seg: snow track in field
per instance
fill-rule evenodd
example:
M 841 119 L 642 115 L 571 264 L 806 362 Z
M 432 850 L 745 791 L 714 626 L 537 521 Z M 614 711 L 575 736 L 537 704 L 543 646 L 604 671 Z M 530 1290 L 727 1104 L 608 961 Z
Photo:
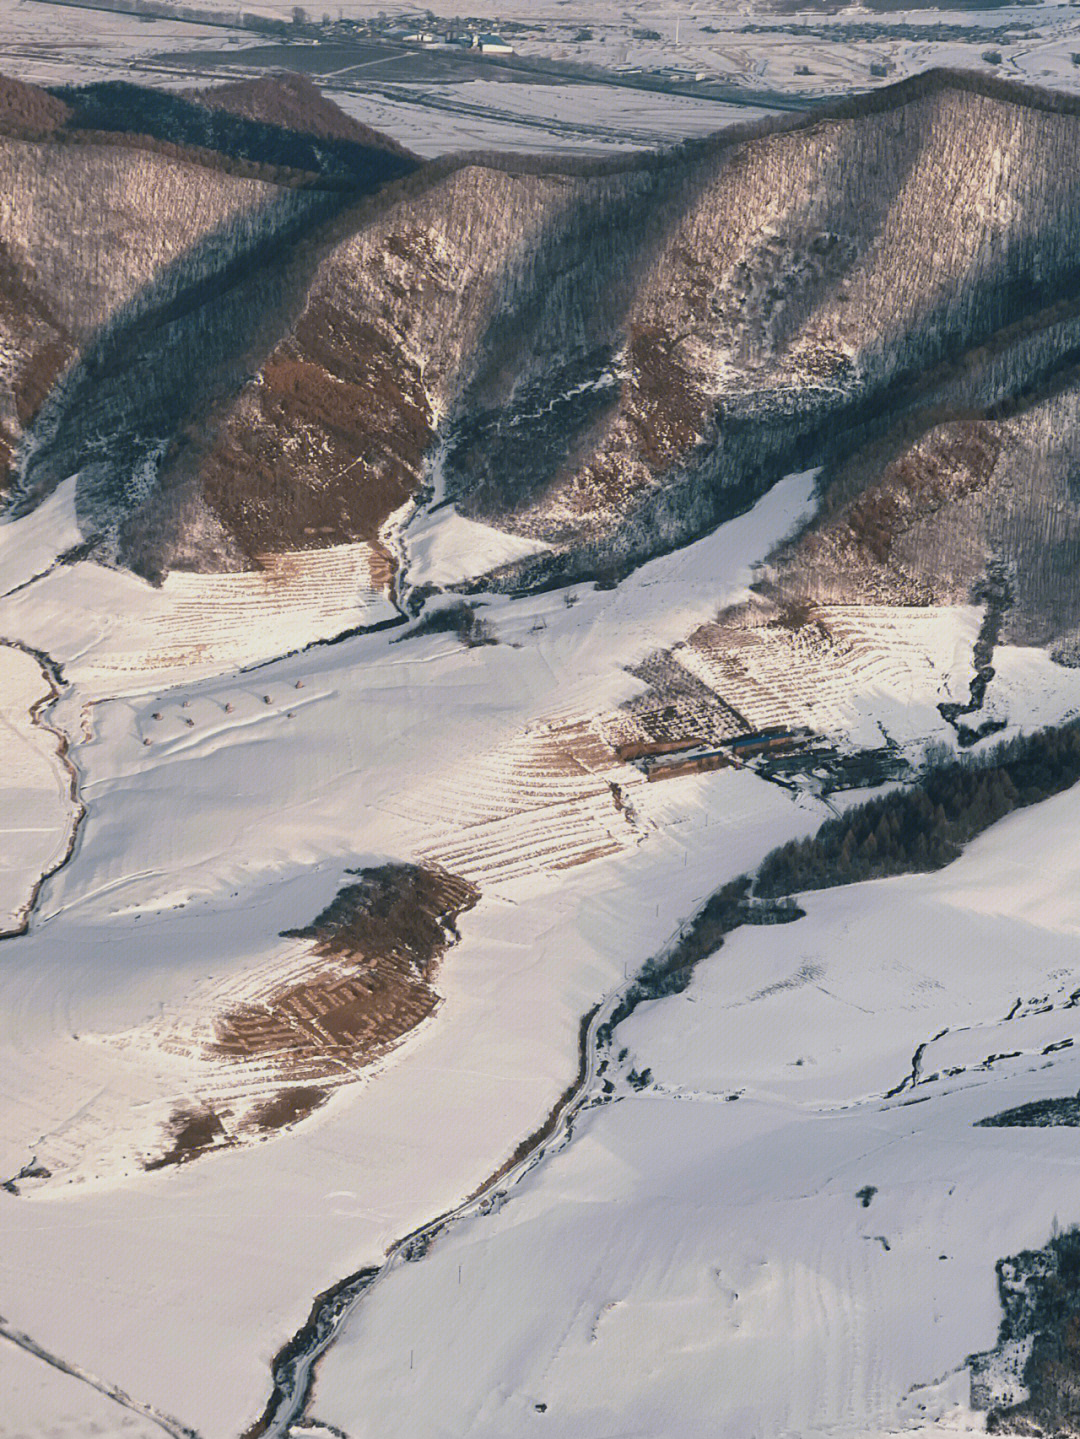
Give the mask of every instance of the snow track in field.
M 76 858 L 45 885 L 30 934 L 6 946 L 0 973 L 0 1176 L 14 1175 L 34 1156 L 54 1173 L 1 1196 L 8 1242 L 0 1255 L 0 1313 L 45 1348 L 215 1439 L 233 1439 L 266 1403 L 268 1358 L 305 1324 L 315 1294 L 381 1260 L 392 1244 L 455 1207 L 540 1127 L 575 1075 L 580 1017 L 660 948 L 718 884 L 753 867 L 774 845 L 815 830 L 827 811 L 816 801 L 731 770 L 654 785 L 613 757 L 610 719 L 646 685 L 627 671 L 746 599 L 753 564 L 807 514 L 813 477 L 784 481 L 750 512 L 694 545 L 642 567 L 612 591 L 587 586 L 517 599 L 492 595 L 483 613 L 499 643 L 468 649 L 453 634 L 359 635 L 242 672 L 215 673 L 209 660 L 163 670 L 158 689 L 100 674 L 119 643 L 108 616 L 122 594 L 141 624 L 159 600 L 141 582 L 87 565 L 65 567 L 3 601 L 4 626 L 21 615 L 72 680 L 53 717 L 70 736 L 88 810 Z M 304 955 L 281 932 L 311 923 L 358 867 L 430 858 L 477 882 L 482 893 L 438 971 L 438 1012 L 295 1129 L 167 1171 L 139 1173 L 177 1099 L 204 1098 L 224 1111 L 273 1090 L 273 1066 L 247 1074 L 197 1055 L 216 1013 L 295 975 Z M 737 1147 L 695 1178 L 693 1125 L 743 1111 L 714 1097 L 753 1083 L 769 1093 L 788 1075 L 773 1051 L 805 1048 L 784 1030 L 760 1034 L 750 1005 L 732 1031 L 763 1060 L 694 1074 L 688 1061 L 664 1074 L 642 1043 L 637 1060 L 668 1086 L 691 1148 L 640 1152 L 619 1142 L 613 1170 L 584 1168 L 595 1202 L 649 1167 L 663 1187 L 725 1194 L 723 1213 L 692 1198 L 672 1212 L 691 1243 L 685 1266 L 642 1267 L 640 1291 L 624 1269 L 598 1293 L 558 1289 L 555 1306 L 517 1306 L 540 1319 L 566 1302 L 554 1349 L 506 1327 L 505 1344 L 552 1367 L 533 1377 L 499 1340 L 476 1373 L 506 1389 L 509 1408 L 477 1418 L 476 1433 L 520 1433 L 546 1388 L 564 1400 L 583 1373 L 578 1334 L 601 1336 L 585 1354 L 619 1355 L 648 1417 L 641 1346 L 669 1312 L 688 1336 L 704 1313 L 697 1290 L 717 1226 L 739 1211 Z M 1003 648 L 994 659 L 1013 725 L 1057 718 L 1077 700 L 1078 677 L 1037 653 Z M 910 1072 L 914 1048 L 937 1033 L 936 990 L 916 1012 L 890 988 L 887 1002 L 900 1016 L 869 1087 L 863 1073 L 856 1094 L 883 1093 Z M 868 716 L 895 706 L 911 739 L 944 732 L 934 687 L 907 693 L 914 657 L 892 677 L 872 671 L 863 693 Z M 783 966 L 758 966 L 754 992 L 799 971 L 804 922 L 785 928 Z M 575 1225 L 542 1249 L 553 1277 L 560 1243 L 590 1272 L 590 1230 Z M 841 1258 L 857 1267 L 887 1262 L 876 1212 L 870 1230 Z M 795 997 L 862 1025 L 867 1016 L 807 985 Z M 269 619 L 250 628 L 253 665 L 283 633 Z M 917 617 L 862 615 L 857 625 L 910 626 L 911 655 L 918 657 Z M 389 1386 L 415 1433 L 426 1432 L 409 1396 Z M 447 1380 L 448 1405 L 468 1404 L 463 1371 Z M 942 616 L 941 635 L 966 636 L 967 612 Z M 566 1408 L 564 1433 L 587 1435 L 592 1418 Z M 566 1155 L 597 1153 L 590 1121 Z M 758 1147 L 762 1185 L 784 1157 Z M 432 1303 L 442 1304 L 438 1244 L 432 1254 Z M 632 1265 L 649 1257 L 616 1222 Z M 672 1370 L 672 1383 L 704 1384 L 694 1367 Z M 768 1195 L 758 1186 L 746 1211 L 757 1223 Z M 805 1197 L 822 1183 L 813 1165 L 800 1172 Z M 672 1011 L 689 1034 L 695 1002 Z M 664 1215 L 664 1193 L 649 1191 L 649 1214 Z M 463 1323 L 461 1355 L 476 1337 Z
M 1075 789 L 995 825 L 947 870 L 804 896 L 806 917 L 788 925 L 742 928 L 698 968 L 686 992 L 640 1006 L 613 1032 L 606 1069 L 574 1123 L 572 1143 L 552 1143 L 542 1161 L 437 1237 L 421 1263 L 392 1266 L 343 1326 L 321 1365 L 309 1413 L 359 1439 L 376 1439 L 391 1424 L 422 1429 L 433 1393 L 444 1432 L 487 1439 L 540 1427 L 562 1439 L 596 1439 L 624 1431 L 650 1439 L 702 1432 L 733 1439 L 756 1433 L 854 1439 L 984 1433 L 985 1417 L 972 1410 L 967 1355 L 993 1344 L 1000 1318 L 994 1263 L 1005 1254 L 1044 1243 L 1062 1215 L 1080 1215 L 1080 1175 L 1072 1129 L 978 1129 L 977 1121 L 1019 1102 L 1076 1092 L 1080 1069 L 1076 1045 L 1044 1052 L 1044 1040 L 1080 1037 L 1075 936 L 1080 926 L 1075 845 L 1080 793 Z M 885 1097 L 925 1039 L 918 1089 Z M 426 1357 L 422 1377 L 409 1369 L 408 1349 Z

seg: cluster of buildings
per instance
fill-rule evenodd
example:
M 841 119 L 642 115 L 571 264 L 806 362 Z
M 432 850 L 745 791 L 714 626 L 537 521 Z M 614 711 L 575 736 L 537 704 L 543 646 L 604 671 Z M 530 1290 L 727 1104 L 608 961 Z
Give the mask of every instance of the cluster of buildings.
M 713 744 L 697 738 L 631 741 L 617 746 L 617 758 L 640 769 L 651 782 L 750 764 L 767 779 L 788 785 L 799 776 L 811 777 L 826 791 L 877 785 L 905 776 L 908 764 L 894 746 L 845 754 L 806 727 L 782 727 L 740 734 Z
M 484 31 L 452 23 L 443 30 L 412 27 L 382 32 L 384 38 L 396 40 L 406 44 L 416 44 L 433 48 L 451 47 L 493 54 L 513 54 L 513 47 L 494 31 Z
M 617 746 L 618 758 L 641 768 L 650 782 L 732 766 L 738 767 L 750 760 L 781 755 L 818 753 L 812 746 L 815 738 L 810 730 L 781 728 L 743 734 L 710 745 L 698 738 L 652 741 L 634 741 Z
M 407 25 L 386 24 L 383 20 L 346 19 L 341 14 L 319 13 L 300 5 L 282 6 L 280 15 L 270 15 L 199 0 L 189 4 L 184 0 L 49 0 L 49 2 L 135 15 L 148 19 L 178 20 L 251 31 L 274 37 L 319 39 L 370 36 L 412 44 L 436 47 L 452 46 L 493 54 L 513 54 L 513 47 L 493 29 L 484 29 L 481 22 L 451 22 L 440 29 L 412 23 Z

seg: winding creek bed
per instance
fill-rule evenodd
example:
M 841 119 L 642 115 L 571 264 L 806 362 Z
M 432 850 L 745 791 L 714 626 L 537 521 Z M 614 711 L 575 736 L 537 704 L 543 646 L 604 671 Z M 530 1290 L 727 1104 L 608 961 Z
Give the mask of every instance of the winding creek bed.
M 73 850 L 84 808 L 78 792 L 78 773 L 69 755 L 67 737 L 49 723 L 47 715 L 61 693 L 61 678 L 49 658 L 12 643 L 0 643 L 0 790 L 5 798 L 0 814 L 0 939 L 24 933 L 42 883 L 66 862 Z

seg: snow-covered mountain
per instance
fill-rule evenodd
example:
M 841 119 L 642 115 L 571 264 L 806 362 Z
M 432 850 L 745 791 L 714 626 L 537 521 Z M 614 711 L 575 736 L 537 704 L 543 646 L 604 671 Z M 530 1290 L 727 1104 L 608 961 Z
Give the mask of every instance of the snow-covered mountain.
M 1080 597 L 1076 574 L 1080 102 L 940 71 L 816 112 L 617 162 L 466 155 L 425 163 L 346 117 L 295 76 L 176 95 L 113 84 L 50 92 L 0 83 L 0 1437 L 164 1432 L 180 1439 L 641 1434 L 660 1439 L 1080 1432 L 1076 1411 L 1077 1088 Z
M 362 541 L 389 554 L 378 533 L 390 515 L 433 486 L 465 515 L 543 543 L 542 554 L 513 564 L 498 583 L 518 590 L 562 576 L 610 575 L 707 531 L 791 471 L 827 464 L 834 508 L 856 504 L 860 569 L 873 568 L 880 533 L 963 496 L 974 515 L 949 533 L 978 553 L 1034 535 L 1069 546 L 1069 495 L 1057 496 L 1071 453 L 1078 194 L 1071 164 L 1080 117 L 1073 101 L 938 71 L 831 110 L 637 159 L 584 163 L 474 156 L 420 165 L 295 83 L 258 81 L 190 99 L 106 84 L 44 97 L 53 130 L 33 143 L 11 134 L 3 143 L 11 203 L 0 219 L 6 267 L 8 507 L 23 514 L 77 469 L 79 526 L 93 553 L 159 580 L 169 569 L 238 570 L 268 553 Z M 1009 470 L 1012 451 L 1042 456 L 1025 517 L 988 521 L 980 498 L 994 451 Z M 960 552 L 944 567 L 952 597 L 969 585 L 979 560 Z M 930 480 L 891 517 L 889 494 L 920 487 L 920 453 L 930 446 Z M 1075 620 L 1056 583 L 1051 625 Z M 925 565 L 940 568 L 937 546 L 918 541 Z M 306 135 L 267 122 L 277 109 Z

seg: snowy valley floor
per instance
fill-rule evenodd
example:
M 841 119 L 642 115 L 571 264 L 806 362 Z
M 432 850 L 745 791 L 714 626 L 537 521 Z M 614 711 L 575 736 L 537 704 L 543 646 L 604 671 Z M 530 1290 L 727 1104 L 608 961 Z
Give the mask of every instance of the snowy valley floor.
M 706 895 L 787 838 L 813 832 L 830 811 L 819 799 L 732 769 L 652 786 L 627 765 L 604 768 L 581 738 L 642 686 L 625 669 L 744 595 L 753 564 L 806 513 L 813 477 L 795 476 L 711 537 L 641 569 L 618 587 L 491 601 L 483 612 L 499 643 L 468 650 L 450 633 L 401 639 L 401 628 L 312 643 L 383 614 L 366 569 L 348 555 L 333 572 L 338 608 L 292 606 L 291 657 L 277 660 L 272 588 L 224 586 L 213 594 L 229 645 L 191 655 L 159 646 L 173 597 L 82 563 L 51 570 L 40 521 L 0 526 L 0 634 L 49 653 L 67 682 L 49 720 L 70 737 L 87 811 L 72 860 L 42 887 L 28 935 L 0 946 L 0 1180 L 32 1164 L 49 1171 L 1 1193 L 0 1312 L 6 1324 L 107 1389 L 119 1385 L 136 1410 L 0 1342 L 4 1437 L 158 1432 L 151 1410 L 208 1439 L 240 1435 L 267 1403 L 272 1357 L 306 1319 L 312 1297 L 475 1191 L 543 1121 L 576 1072 L 580 1018 L 668 942 Z M 497 1204 L 445 1231 L 421 1262 L 396 1264 L 358 1306 L 320 1366 L 309 1414 L 352 1435 L 642 1434 L 867 1434 L 967 1424 L 965 1356 L 993 1344 L 998 1318 L 993 1262 L 1080 1216 L 1080 1175 L 1066 1130 L 971 1129 L 973 1121 L 1033 1097 L 1076 1092 L 1075 1032 L 1080 918 L 1072 834 L 1080 798 L 1070 793 L 998 825 L 947 871 L 812 896 L 802 921 L 735 934 L 682 995 L 641 1007 L 617 1032 L 627 1052 L 573 1132 Z M 215 1015 L 300 958 L 283 931 L 309 925 L 357 868 L 390 861 L 439 863 L 480 889 L 437 973 L 441 1006 L 396 1048 L 340 1086 L 311 1119 L 262 1142 L 242 1142 L 227 1118 L 281 1082 L 273 1070 L 230 1065 L 206 1051 Z M 967 683 L 977 612 L 947 612 L 902 673 L 867 672 L 849 707 L 852 726 L 879 713 L 912 756 L 948 734 L 935 705 Z M 1076 714 L 1080 677 L 1032 651 L 999 650 L 996 701 L 1012 730 Z M 217 1106 L 230 1144 L 189 1164 L 144 1173 L 178 1100 Z M 447 548 L 420 522 L 417 556 L 430 567 Z M 117 657 L 155 652 L 154 689 Z M 481 569 L 498 550 L 494 538 L 472 536 Z M 919 1082 L 902 1085 L 924 1043 Z M 127 623 L 112 621 L 121 586 Z
M 661 10 L 644 0 L 619 5 L 501 4 L 485 23 L 502 24 L 519 57 L 547 66 L 548 73 L 509 68 L 516 56 L 478 63 L 389 42 L 352 41 L 352 54 L 339 37 L 322 46 L 211 25 L 32 0 L 0 6 L 0 69 L 43 86 L 132 79 L 171 88 L 201 86 L 290 68 L 311 75 L 350 113 L 425 156 L 487 148 L 595 153 L 666 144 L 754 119 L 775 102 L 790 105 L 878 87 L 933 66 L 960 67 L 1069 91 L 1079 85 L 1075 12 L 1068 5 L 1043 1 L 963 7 L 789 7 L 762 0 L 738 0 L 726 6 L 677 3 Z M 348 0 L 334 9 L 334 18 L 367 21 L 380 16 L 415 26 L 417 7 L 387 7 L 375 0 Z M 250 0 L 242 9 L 280 18 L 290 9 L 276 0 Z M 699 80 L 726 88 L 727 99 L 709 99 L 695 93 Z M 438 0 L 432 11 L 442 24 L 458 15 L 457 6 Z M 635 77 L 644 73 L 651 88 L 636 88 Z M 213 6 L 195 5 L 195 14 L 213 12 Z
M 1075 1048 L 1046 1052 L 1075 1040 L 1080 860 L 1070 839 L 1080 818 L 1080 796 L 1070 793 L 998 825 L 945 872 L 809 896 L 806 918 L 788 926 L 743 929 L 699 969 L 686 993 L 643 1006 L 615 1034 L 627 1051 L 613 1096 L 582 1118 L 572 1144 L 525 1180 L 501 1209 L 458 1226 L 419 1264 L 398 1267 L 356 1313 L 323 1363 L 310 1414 L 355 1436 L 383 1435 L 393 1423 L 431 1436 L 545 1433 L 560 1436 L 711 1434 L 733 1436 L 981 1432 L 983 1418 L 968 1411 L 967 1355 L 993 1347 L 1000 1318 L 994 1262 L 1021 1246 L 1041 1247 L 1055 1226 L 1080 1213 L 1080 1166 L 1071 1129 L 973 1129 L 974 1122 L 1029 1099 L 1072 1094 L 1080 1084 Z M 912 1054 L 924 1043 L 921 1080 L 886 1098 L 912 1072 Z M 637 1090 L 625 1076 L 649 1070 L 651 1082 Z

